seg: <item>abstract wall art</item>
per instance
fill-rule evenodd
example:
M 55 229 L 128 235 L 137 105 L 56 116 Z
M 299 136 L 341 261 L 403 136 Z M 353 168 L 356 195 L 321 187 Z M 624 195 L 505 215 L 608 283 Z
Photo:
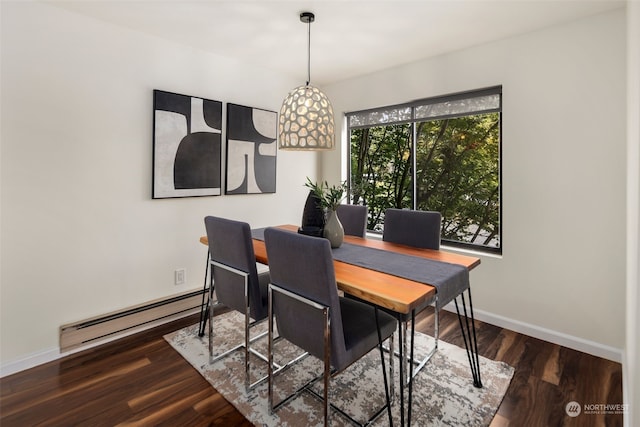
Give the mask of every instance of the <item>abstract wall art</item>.
M 153 198 L 167 198 L 221 195 L 222 108 L 222 102 L 157 90 L 153 91 L 154 120 L 153 143 Z
M 275 193 L 276 189 L 277 125 L 277 112 L 228 103 L 227 108 L 227 123 L 226 170 L 226 194 L 242 194 Z

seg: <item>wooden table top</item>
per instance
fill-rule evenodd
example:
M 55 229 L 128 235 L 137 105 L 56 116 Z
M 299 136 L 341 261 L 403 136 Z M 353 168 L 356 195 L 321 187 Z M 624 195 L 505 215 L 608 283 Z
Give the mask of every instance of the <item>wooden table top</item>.
M 338 261 L 333 261 L 338 288 L 344 292 L 393 311 L 404 314 L 410 313 L 412 309 L 422 304 L 433 297 L 437 291 L 435 287 L 418 282 Z M 344 241 L 348 243 L 421 257 L 427 259 L 461 265 L 471 270 L 480 264 L 479 258 L 438 250 L 421 249 L 390 243 L 375 239 L 369 239 L 352 236 L 345 236 Z M 253 239 L 255 258 L 260 263 L 268 264 L 266 248 L 264 241 Z M 277 227 L 294 231 L 299 227 L 292 225 L 283 225 Z M 203 245 L 208 245 L 207 236 L 201 236 L 200 241 Z

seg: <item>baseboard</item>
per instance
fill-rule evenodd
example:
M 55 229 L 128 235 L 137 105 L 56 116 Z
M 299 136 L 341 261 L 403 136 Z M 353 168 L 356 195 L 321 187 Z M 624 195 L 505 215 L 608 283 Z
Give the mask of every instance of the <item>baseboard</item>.
M 517 332 L 529 336 L 589 354 L 619 363 L 623 362 L 623 350 L 559 332 L 523 322 L 480 310 L 474 309 L 474 316 L 477 320 Z M 448 311 L 456 312 L 455 306 L 452 302 L 442 308 Z
M 0 365 L 0 378 L 37 366 L 56 360 L 61 357 L 61 354 L 58 347 L 45 350 L 31 354 L 19 360 L 5 364 Z
M 0 378 L 56 360 L 73 354 L 129 336 L 176 320 L 196 314 L 200 312 L 200 308 L 194 308 L 147 323 L 112 336 L 81 345 L 67 351 L 61 351 L 59 347 L 34 353 L 16 361 L 0 365 Z

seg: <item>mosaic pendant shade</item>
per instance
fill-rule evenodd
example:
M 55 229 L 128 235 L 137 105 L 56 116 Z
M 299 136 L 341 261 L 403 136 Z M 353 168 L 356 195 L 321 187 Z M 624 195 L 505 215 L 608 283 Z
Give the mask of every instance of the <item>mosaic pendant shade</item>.
M 307 84 L 293 89 L 284 100 L 280 111 L 278 135 L 280 149 L 291 150 L 329 150 L 334 148 L 335 142 L 335 128 L 333 110 L 331 103 L 325 94 L 317 87 Z

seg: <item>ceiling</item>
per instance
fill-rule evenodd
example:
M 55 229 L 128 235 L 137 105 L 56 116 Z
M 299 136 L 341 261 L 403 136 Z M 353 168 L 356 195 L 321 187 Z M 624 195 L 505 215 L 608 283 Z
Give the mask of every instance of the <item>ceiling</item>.
M 585 17 L 624 6 L 626 2 L 615 0 L 534 0 L 290 0 L 286 1 L 264 0 L 137 0 L 86 1 L 82 0 L 44 0 L 54 5 L 104 21 L 250 64 L 255 64 L 287 74 L 304 82 L 307 78 L 307 25 L 300 22 L 299 15 L 302 11 L 315 12 L 316 20 L 311 25 L 311 81 L 317 85 L 323 85 L 426 58 Z

